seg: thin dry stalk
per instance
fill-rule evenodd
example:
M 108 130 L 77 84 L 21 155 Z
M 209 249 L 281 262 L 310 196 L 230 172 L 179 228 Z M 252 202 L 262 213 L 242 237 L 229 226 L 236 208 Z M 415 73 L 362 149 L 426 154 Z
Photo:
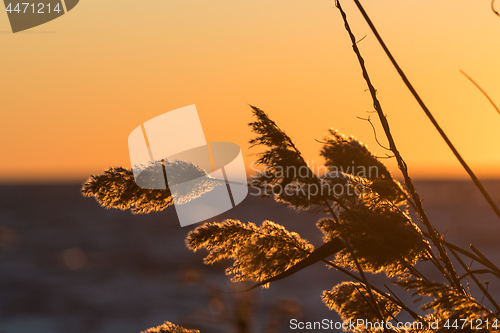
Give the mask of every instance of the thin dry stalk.
M 500 110 L 494 102 L 489 96 L 481 87 L 478 83 L 477 83 L 468 75 L 463 71 L 461 69 L 460 72 L 476 86 L 480 91 L 488 100 L 499 114 L 500 114 Z
M 442 237 L 438 233 L 431 224 L 424 210 L 420 199 L 416 191 L 412 181 L 408 173 L 407 166 L 397 148 L 388 123 L 376 94 L 376 90 L 373 85 L 367 71 L 364 60 L 356 43 L 356 39 L 347 20 L 347 16 L 338 0 L 335 3 L 340 12 L 344 22 L 345 27 L 351 39 L 353 49 L 359 61 L 363 74 L 363 76 L 368 86 L 374 105 L 374 107 L 378 114 L 384 130 L 389 142 L 389 146 L 396 158 L 400 169 L 405 180 L 405 183 L 416 207 L 416 212 L 428 230 L 434 245 L 438 250 L 440 258 L 445 265 L 446 269 L 441 266 L 437 260 L 433 260 L 436 266 L 452 285 L 459 291 L 465 294 L 464 290 L 453 267 L 453 264 L 446 253 L 441 242 Z M 428 255 L 435 256 L 430 250 Z
M 497 216 L 500 218 L 500 210 L 475 174 L 465 161 L 461 156 L 435 119 L 432 114 L 409 81 L 405 74 L 399 66 L 384 42 L 368 15 L 359 1 L 360 0 L 353 0 L 357 6 L 365 20 L 369 26 L 388 57 L 407 87 L 439 133 L 443 139 L 452 151 L 455 156 L 473 181 Z
M 496 309 L 498 314 L 499 312 L 500 314 L 500 307 L 498 304 L 488 291 L 480 282 L 474 274 L 473 274 L 460 257 L 453 249 L 450 249 L 450 250 L 460 264 L 473 280 L 487 298 Z
M 494 14 L 495 14 L 500 17 L 500 12 L 498 12 L 495 8 L 495 0 L 492 0 L 491 3 L 491 8 Z

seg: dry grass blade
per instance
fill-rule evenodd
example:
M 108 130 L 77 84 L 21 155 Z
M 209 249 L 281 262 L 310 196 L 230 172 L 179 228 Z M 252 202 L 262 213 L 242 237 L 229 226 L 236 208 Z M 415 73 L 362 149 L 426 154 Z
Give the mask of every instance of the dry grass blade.
M 488 100 L 499 114 L 500 114 L 500 110 L 498 107 L 485 91 L 480 87 L 478 83 L 477 83 L 468 75 L 464 72 L 465 71 L 460 70 L 461 73 L 475 85 Z
M 500 12 L 498 12 L 495 8 L 495 0 L 492 0 L 491 3 L 491 8 L 494 13 L 498 16 L 500 17 Z

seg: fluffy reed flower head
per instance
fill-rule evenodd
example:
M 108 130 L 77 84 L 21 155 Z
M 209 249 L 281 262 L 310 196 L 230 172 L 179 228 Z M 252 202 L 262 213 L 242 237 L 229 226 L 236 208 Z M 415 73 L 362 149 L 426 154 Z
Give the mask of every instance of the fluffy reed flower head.
M 498 325 L 491 326 L 486 330 L 484 325 L 479 325 L 480 329 L 474 329 L 478 323 L 486 323 L 487 320 L 490 323 L 500 323 L 500 318 L 490 310 L 470 296 L 466 294 L 461 293 L 454 288 L 444 284 L 425 280 L 417 278 L 418 279 L 404 279 L 396 283 L 408 290 L 413 291 L 413 296 L 432 296 L 434 299 L 422 306 L 422 311 L 432 311 L 433 316 L 442 324 L 434 332 L 442 333 L 467 332 L 499 332 Z M 471 327 L 471 325 L 466 325 L 462 328 L 463 321 L 477 323 Z M 457 327 L 452 327 L 455 320 L 461 324 Z M 446 321 L 450 322 L 450 327 L 443 327 Z
M 154 327 L 140 333 L 200 333 L 200 331 L 198 330 L 190 329 L 186 329 L 179 326 L 173 324 L 169 322 L 165 322 L 164 324 L 156 327 Z
M 84 196 L 93 197 L 97 200 L 100 205 L 106 208 L 115 208 L 123 210 L 131 209 L 132 213 L 148 213 L 154 211 L 161 211 L 174 203 L 169 189 L 161 190 L 144 189 L 136 185 L 132 170 L 119 167 L 117 168 L 110 168 L 100 175 L 92 175 L 88 181 L 83 185 L 82 192 Z
M 270 119 L 266 113 L 258 108 L 252 106 L 253 112 L 257 119 L 256 121 L 249 124 L 253 130 L 258 136 L 250 142 L 251 147 L 260 146 L 264 146 L 268 149 L 260 154 L 257 162 L 265 166 L 265 170 L 256 177 L 252 183 L 256 186 L 262 187 L 278 185 L 284 188 L 289 184 L 295 181 L 310 183 L 314 182 L 315 176 L 309 168 L 298 150 L 288 135 L 277 126 L 275 122 Z M 300 173 L 294 172 L 282 172 L 292 167 L 296 170 L 302 169 L 305 171 Z
M 380 318 L 374 308 L 367 302 L 370 298 L 369 294 L 364 285 L 360 283 L 348 282 L 342 282 L 329 291 L 324 291 L 322 297 L 323 301 L 329 309 L 334 310 L 339 314 L 344 321 L 355 320 L 362 318 L 370 322 L 378 322 Z M 383 320 L 389 320 L 396 316 L 401 310 L 400 306 L 392 302 L 377 292 L 372 292 L 382 313 Z
M 352 244 L 354 255 L 358 258 L 363 270 L 375 273 L 383 271 L 390 276 L 404 273 L 409 266 L 413 266 L 418 259 L 426 257 L 429 244 L 423 237 L 417 226 L 396 206 L 383 202 L 378 202 L 370 206 L 361 201 L 350 207 L 349 211 L 340 211 L 338 223 L 328 218 L 320 220 L 317 225 L 325 235 L 325 240 L 343 236 Z M 345 249 L 336 254 L 336 262 L 345 267 L 356 268 L 352 255 Z
M 367 146 L 362 143 L 352 136 L 348 138 L 336 130 L 329 129 L 330 136 L 325 137 L 325 142 L 320 154 L 325 158 L 325 165 L 334 170 L 339 170 L 360 177 L 369 179 L 371 181 L 370 188 L 383 198 L 395 203 L 400 203 L 406 200 L 407 196 L 404 190 L 399 182 L 393 179 L 391 174 L 384 164 L 377 159 Z
M 209 253 L 203 261 L 207 264 L 212 264 L 224 259 L 234 259 L 233 265 L 225 271 L 227 275 L 233 275 L 232 281 L 242 281 L 247 280 L 262 281 L 282 273 L 294 264 L 307 257 L 314 250 L 313 246 L 294 232 L 289 232 L 282 226 L 271 221 L 264 221 L 260 227 L 252 223 L 245 224 L 235 220 L 227 220 L 221 223 L 207 223 L 190 232 L 186 240 L 186 244 L 191 250 L 196 251 L 202 248 L 208 249 Z
M 157 162 L 144 166 L 140 166 L 141 172 L 138 178 L 141 184 L 148 185 L 144 187 L 154 187 L 158 184 L 165 184 L 163 173 L 163 166 L 168 176 L 169 183 L 179 184 L 170 189 L 167 184 L 166 189 L 150 189 L 137 186 L 132 170 L 124 168 L 110 168 L 100 175 L 92 175 L 88 181 L 83 185 L 82 192 L 84 196 L 96 198 L 100 205 L 107 208 L 115 208 L 123 210 L 131 209 L 132 213 L 146 213 L 162 210 L 173 204 L 175 198 L 175 203 L 183 203 L 188 202 L 210 191 L 215 187 L 224 183 L 209 176 L 206 171 L 191 163 L 180 161 L 172 162 Z

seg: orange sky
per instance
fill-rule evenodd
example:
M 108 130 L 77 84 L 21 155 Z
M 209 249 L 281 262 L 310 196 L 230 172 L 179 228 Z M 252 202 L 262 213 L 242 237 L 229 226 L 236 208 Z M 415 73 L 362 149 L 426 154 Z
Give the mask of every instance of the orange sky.
M 247 125 L 252 119 L 248 103 L 264 109 L 294 140 L 309 161 L 318 161 L 319 144 L 314 141 L 323 137 L 329 126 L 359 138 L 378 154 L 383 156 L 384 150 L 376 145 L 370 125 L 356 117 L 366 117 L 373 108 L 338 12 L 332 1 L 266 0 L 239 1 L 231 0 L 154 0 L 139 2 L 85 0 L 63 17 L 25 32 L 11 34 L 6 13 L 0 14 L 0 83 L 1 99 L 0 182 L 27 181 L 82 180 L 111 166 L 130 166 L 127 143 L 128 134 L 142 123 L 165 112 L 196 103 L 207 141 L 232 141 L 242 146 L 247 164 L 255 160 L 247 149 L 252 135 Z M 500 177 L 500 117 L 478 90 L 458 72 L 460 68 L 473 77 L 500 105 L 500 19 L 490 11 L 489 1 L 418 0 L 362 1 L 386 42 L 424 100 L 470 166 L 482 177 Z M 458 163 L 404 86 L 352 3 L 343 1 L 357 38 L 368 35 L 359 45 L 400 149 L 415 177 L 465 177 Z

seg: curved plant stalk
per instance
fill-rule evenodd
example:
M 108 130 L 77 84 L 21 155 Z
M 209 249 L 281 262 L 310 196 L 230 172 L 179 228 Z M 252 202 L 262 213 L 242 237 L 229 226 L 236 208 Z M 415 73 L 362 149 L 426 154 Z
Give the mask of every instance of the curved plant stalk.
M 500 12 L 498 12 L 495 8 L 495 0 L 492 0 L 491 3 L 491 8 L 494 14 L 500 17 Z
M 479 84 L 474 81 L 471 77 L 464 72 L 465 71 L 460 70 L 461 73 L 477 87 L 480 91 L 488 100 L 499 114 L 500 114 L 500 110 L 499 108 L 489 96 L 480 86 Z
M 500 269 L 498 268 L 485 257 L 484 256 L 480 257 L 479 257 L 474 254 L 455 245 L 443 239 L 442 242 L 448 249 L 458 252 L 490 269 L 495 272 L 500 274 Z M 430 237 L 428 233 L 423 232 L 424 236 L 428 237 L 429 238 Z M 473 247 L 473 245 L 470 246 Z
M 353 0 L 372 31 L 388 57 L 407 87 L 441 136 L 470 177 L 473 181 L 497 216 L 500 218 L 500 210 L 484 187 L 475 174 L 461 156 L 447 136 L 441 128 L 432 114 L 418 94 L 402 70 L 399 66 L 384 42 L 368 15 L 359 1 L 360 0 Z M 384 130 L 386 129 L 384 125 Z

